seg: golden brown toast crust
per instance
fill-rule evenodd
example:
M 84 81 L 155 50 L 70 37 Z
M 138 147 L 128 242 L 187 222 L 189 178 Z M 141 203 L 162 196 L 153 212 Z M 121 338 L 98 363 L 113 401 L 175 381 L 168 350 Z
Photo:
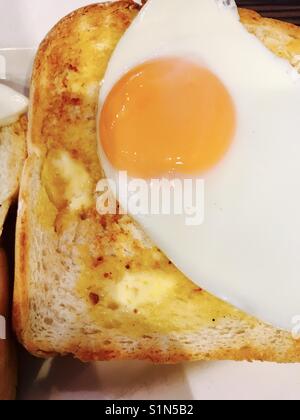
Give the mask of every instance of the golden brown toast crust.
M 99 164 L 96 149 L 96 111 L 99 85 L 114 47 L 140 8 L 132 0 L 85 7 L 64 18 L 50 33 L 42 44 L 36 57 L 31 96 L 30 123 L 28 141 L 29 153 L 22 180 L 16 244 L 16 281 L 14 301 L 14 325 L 19 339 L 31 353 L 44 357 L 55 354 L 72 354 L 82 360 L 145 359 L 158 363 L 173 363 L 189 360 L 260 360 L 284 362 L 300 361 L 300 345 L 288 333 L 276 330 L 263 324 L 197 288 L 171 265 L 153 245 L 145 245 L 146 239 L 136 239 L 131 230 L 137 229 L 128 217 L 100 217 L 95 210 L 94 187 L 103 174 Z M 288 24 L 261 18 L 257 13 L 241 10 L 242 23 L 276 53 L 285 57 L 298 67 L 296 56 L 300 41 L 300 29 Z M 141 274 L 150 277 L 153 287 L 147 289 L 151 298 L 135 294 L 131 278 L 137 279 L 137 290 L 142 282 Z M 82 197 L 74 197 L 73 183 L 64 177 L 73 171 L 80 175 L 78 180 L 86 194 Z M 164 286 L 163 297 L 154 290 L 155 272 Z M 78 274 L 75 283 L 64 272 L 73 270 Z M 55 320 L 52 312 L 55 305 L 60 307 Z M 53 271 L 53 265 L 59 267 L 59 273 Z M 138 299 L 140 304 L 138 309 L 133 306 Z M 126 295 L 128 288 L 134 297 Z M 150 299 L 159 301 L 155 306 Z

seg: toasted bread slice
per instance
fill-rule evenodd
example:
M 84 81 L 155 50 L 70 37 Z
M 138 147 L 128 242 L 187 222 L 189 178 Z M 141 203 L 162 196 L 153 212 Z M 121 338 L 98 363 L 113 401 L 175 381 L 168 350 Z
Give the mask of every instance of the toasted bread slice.
M 16 123 L 6 126 L 0 128 L 0 237 L 2 232 L 4 221 L 10 206 L 14 199 L 16 199 L 19 188 L 19 184 L 22 170 L 25 159 L 26 148 L 25 144 L 25 140 L 27 128 L 27 117 L 23 115 Z
M 300 342 L 294 341 L 289 333 L 277 330 L 254 319 L 200 289 L 182 275 L 149 240 L 140 228 L 127 216 L 109 216 L 101 217 L 97 214 L 94 193 L 96 184 L 103 175 L 97 155 L 96 138 L 96 114 L 99 86 L 110 57 L 118 41 L 140 8 L 132 0 L 91 6 L 76 11 L 61 21 L 51 32 L 40 47 L 35 63 L 31 93 L 29 152 L 21 185 L 20 206 L 17 227 L 16 283 L 14 301 L 14 325 L 19 339 L 32 354 L 44 357 L 57 354 L 72 354 L 82 360 L 147 359 L 157 363 L 172 363 L 189 360 L 204 360 L 221 359 L 290 362 L 300 361 Z M 241 17 L 244 25 L 276 53 L 289 59 L 295 67 L 299 65 L 300 28 L 262 18 L 255 13 L 242 10 Z
M 0 401 L 5 400 L 13 400 L 16 394 L 17 372 L 17 363 L 15 350 L 10 333 L 7 328 L 6 340 L 0 339 Z M 9 305 L 8 301 L 9 293 L 9 289 L 6 257 L 4 251 L 0 248 L 0 315 L 6 318 L 6 325 L 8 326 L 9 321 L 8 317 L 9 313 Z

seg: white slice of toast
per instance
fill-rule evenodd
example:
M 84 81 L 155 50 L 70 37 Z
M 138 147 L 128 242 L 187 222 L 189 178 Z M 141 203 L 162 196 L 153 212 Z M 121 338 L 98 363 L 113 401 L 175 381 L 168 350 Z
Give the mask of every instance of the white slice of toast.
M 127 216 L 99 216 L 96 211 L 95 186 L 103 174 L 97 155 L 96 136 L 96 112 L 99 89 L 107 64 L 116 44 L 140 8 L 132 0 L 113 3 L 94 5 L 76 11 L 61 21 L 50 33 L 40 47 L 35 63 L 31 92 L 28 156 L 21 184 L 20 205 L 17 225 L 16 282 L 14 300 L 14 325 L 19 339 L 27 349 L 35 355 L 45 357 L 57 354 L 71 354 L 83 360 L 146 359 L 158 363 L 173 363 L 189 360 L 215 360 L 219 359 L 300 362 L 300 343 L 289 334 L 264 324 L 198 288 L 178 271 L 144 234 L 142 230 Z M 243 24 L 275 53 L 288 59 L 296 68 L 300 66 L 300 28 L 264 18 L 253 12 L 240 10 Z
M 5 220 L 11 204 L 17 199 L 21 175 L 26 155 L 27 116 L 23 115 L 14 123 L 0 128 L 0 238 L 2 233 Z M 8 278 L 6 257 L 4 251 L 0 248 L 0 315 L 6 317 L 6 330 L 7 338 L 4 340 L 0 339 L 0 400 L 10 400 L 14 399 L 16 394 L 17 372 L 17 360 L 16 353 L 9 326 L 11 321 L 10 317 L 9 290 L 10 288 Z

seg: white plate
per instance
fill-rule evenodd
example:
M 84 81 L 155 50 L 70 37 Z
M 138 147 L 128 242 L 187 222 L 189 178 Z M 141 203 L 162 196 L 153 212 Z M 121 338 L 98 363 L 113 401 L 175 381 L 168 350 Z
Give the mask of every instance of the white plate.
M 228 362 L 185 364 L 177 366 L 154 366 L 150 364 L 137 362 L 125 363 L 120 362 L 84 364 L 69 358 L 52 360 L 45 362 L 33 358 L 22 352 L 21 360 L 20 399 L 27 399 L 171 399 L 240 399 L 244 400 L 251 399 L 298 399 L 300 394 L 300 365 L 278 365 L 263 363 L 236 363 Z M 17 48 L 26 48 L 20 61 L 20 55 L 14 59 L 10 57 L 8 73 L 23 89 L 28 82 L 28 76 L 32 58 L 31 48 L 35 48 L 56 21 L 72 10 L 92 2 L 83 0 L 11 0 L 7 2 L 3 0 L 0 3 L 0 49 L 6 49 L 0 55 L 11 54 Z M 1 57 L 0 59 L 0 79 L 1 77 Z

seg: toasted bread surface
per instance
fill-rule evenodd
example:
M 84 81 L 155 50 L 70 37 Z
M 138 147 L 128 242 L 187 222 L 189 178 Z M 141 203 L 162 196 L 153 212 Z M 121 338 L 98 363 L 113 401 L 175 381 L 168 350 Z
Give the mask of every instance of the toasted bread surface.
M 189 360 L 213 360 L 221 359 L 290 362 L 300 361 L 300 343 L 292 339 L 291 335 L 264 324 L 198 288 L 173 266 L 145 235 L 129 216 L 99 216 L 96 211 L 96 184 L 103 175 L 97 155 L 96 132 L 96 116 L 99 87 L 110 57 L 118 41 L 140 8 L 132 0 L 120 2 L 94 5 L 76 11 L 61 21 L 50 33 L 42 44 L 36 58 L 32 82 L 28 144 L 28 157 L 22 179 L 17 227 L 16 260 L 16 280 L 14 300 L 14 325 L 19 339 L 31 353 L 43 357 L 59 354 L 72 354 L 82 360 L 145 359 L 158 363 L 173 363 Z M 299 67 L 300 29 L 290 25 L 262 18 L 254 12 L 240 10 L 242 23 L 275 53 L 287 58 L 295 67 Z

